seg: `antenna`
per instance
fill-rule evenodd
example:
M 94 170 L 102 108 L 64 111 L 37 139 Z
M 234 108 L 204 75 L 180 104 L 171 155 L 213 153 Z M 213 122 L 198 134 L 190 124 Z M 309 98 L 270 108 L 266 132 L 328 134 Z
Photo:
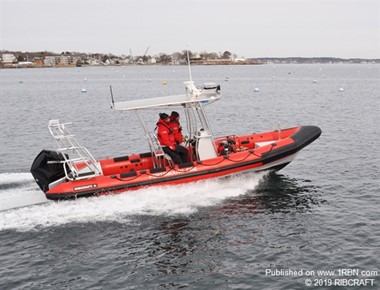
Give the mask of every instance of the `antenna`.
M 114 99 L 113 94 L 112 87 L 110 84 L 109 88 L 110 86 L 111 100 L 112 104 L 111 108 L 114 108 Z
M 192 77 L 190 63 L 189 50 L 187 50 L 187 55 L 188 67 L 189 73 L 190 81 L 192 81 Z
M 189 50 L 187 50 L 187 58 L 188 64 L 189 76 L 190 80 L 185 82 L 186 87 L 187 88 L 185 89 L 189 91 L 193 98 L 197 97 L 199 95 L 200 91 L 196 88 L 192 79 L 191 68 L 190 63 Z

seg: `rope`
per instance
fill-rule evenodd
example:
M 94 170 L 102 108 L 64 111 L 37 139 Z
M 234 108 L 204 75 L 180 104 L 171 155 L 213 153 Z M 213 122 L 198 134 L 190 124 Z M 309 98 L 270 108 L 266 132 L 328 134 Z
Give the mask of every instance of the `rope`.
M 254 152 L 254 150 L 248 150 L 247 152 L 248 154 L 243 158 L 239 160 L 232 160 L 228 155 L 224 156 L 221 160 L 213 164 L 196 163 L 193 167 L 183 168 L 179 169 L 171 168 L 168 170 L 159 173 L 148 173 L 148 170 L 144 170 L 144 172 L 140 171 L 140 175 L 137 175 L 128 179 L 126 179 L 120 178 L 116 176 L 115 179 L 122 181 L 132 181 L 137 178 L 143 174 L 154 177 L 162 177 L 166 176 L 169 172 L 173 171 L 180 172 L 188 172 L 195 168 L 199 165 L 208 166 L 213 166 L 221 164 L 224 160 L 227 160 L 231 162 L 237 163 L 245 161 L 251 154 L 258 157 L 262 157 Z M 274 148 L 273 144 L 269 152 Z

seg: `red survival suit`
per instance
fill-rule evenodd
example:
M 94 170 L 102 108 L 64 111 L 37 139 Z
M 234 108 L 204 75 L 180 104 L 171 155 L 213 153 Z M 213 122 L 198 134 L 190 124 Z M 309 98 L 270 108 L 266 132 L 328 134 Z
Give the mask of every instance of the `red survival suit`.
M 179 144 L 183 142 L 182 127 L 181 127 L 177 118 L 178 117 L 172 116 L 170 116 L 170 121 L 169 125 L 173 132 L 176 143 Z
M 170 156 L 173 161 L 177 164 L 184 163 L 182 162 L 187 162 L 187 149 L 177 144 L 173 131 L 169 124 L 170 119 L 168 115 L 163 113 L 164 114 L 160 114 L 160 118 L 157 124 L 157 134 L 158 140 L 162 147 L 164 152 Z

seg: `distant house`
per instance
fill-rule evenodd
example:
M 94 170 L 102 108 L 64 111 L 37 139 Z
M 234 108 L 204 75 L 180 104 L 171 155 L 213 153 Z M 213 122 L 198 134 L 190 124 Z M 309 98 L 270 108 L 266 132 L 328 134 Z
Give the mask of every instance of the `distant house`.
M 69 65 L 69 57 L 67 56 L 60 56 L 59 59 L 59 64 L 65 66 Z
M 199 52 L 194 52 L 191 57 L 191 60 L 201 60 L 201 56 Z
M 40 67 L 44 65 L 42 64 L 44 64 L 42 59 L 39 57 L 34 57 L 33 60 L 34 65 Z
M 94 65 L 94 66 L 102 64 L 101 63 L 101 61 L 93 58 L 90 58 L 88 61 L 89 65 Z
M 2 60 L 4 64 L 11 64 L 17 62 L 17 58 L 12 54 L 2 54 Z
M 55 66 L 56 64 L 56 57 L 54 56 L 45 56 L 44 60 L 44 64 L 47 66 Z
M 157 63 L 156 58 L 152 57 L 153 58 L 149 58 L 148 61 L 149 64 L 156 64 Z

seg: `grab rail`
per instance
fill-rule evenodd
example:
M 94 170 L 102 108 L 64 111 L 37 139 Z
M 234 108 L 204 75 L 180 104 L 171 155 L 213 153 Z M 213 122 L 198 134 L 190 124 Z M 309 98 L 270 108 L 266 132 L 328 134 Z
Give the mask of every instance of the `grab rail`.
M 67 179 L 72 180 L 76 180 L 85 179 L 91 177 L 97 176 L 102 174 L 102 169 L 100 164 L 85 147 L 81 146 L 75 139 L 75 135 L 71 134 L 67 128 L 67 126 L 73 123 L 62 123 L 58 120 L 50 120 L 48 126 L 50 133 L 58 145 L 57 151 L 60 152 L 64 159 L 64 161 L 62 161 L 65 174 Z

